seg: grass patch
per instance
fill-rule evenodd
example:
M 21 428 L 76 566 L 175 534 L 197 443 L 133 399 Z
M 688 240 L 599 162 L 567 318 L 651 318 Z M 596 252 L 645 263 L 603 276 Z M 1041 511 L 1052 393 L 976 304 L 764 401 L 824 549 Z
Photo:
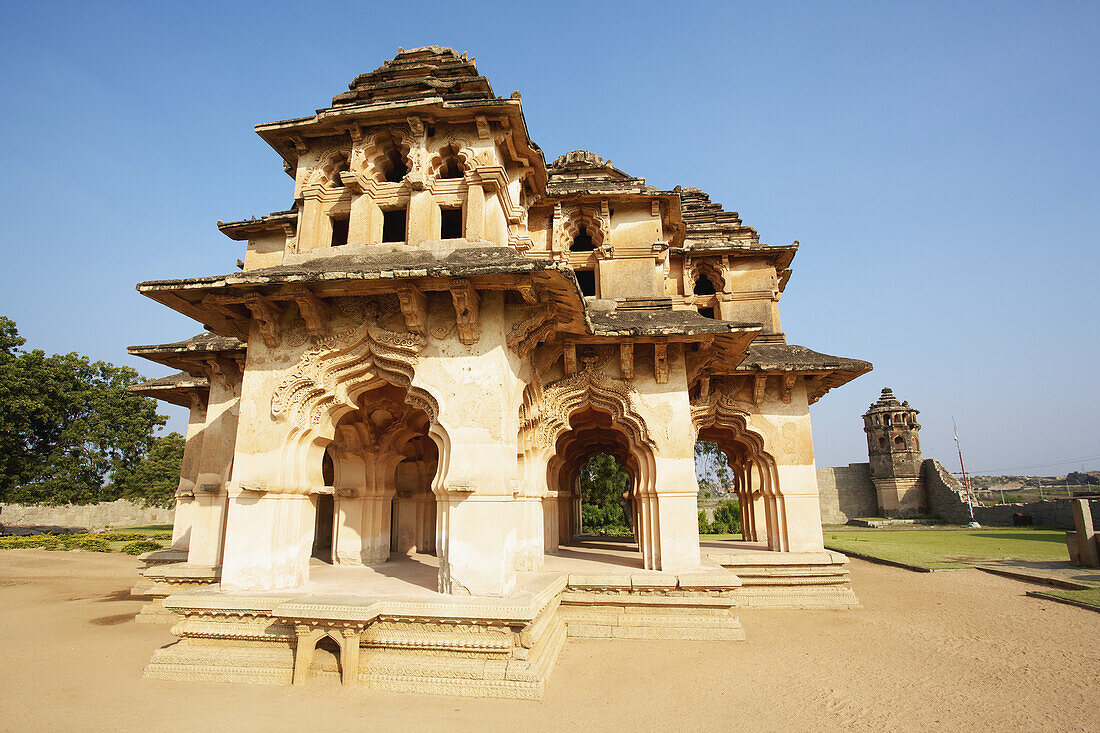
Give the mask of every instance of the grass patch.
M 739 533 L 704 533 L 700 535 L 700 540 L 741 540 L 743 536 Z
M 172 524 L 165 524 L 161 525 L 151 525 L 139 526 L 117 527 L 112 530 L 121 532 L 125 531 L 129 531 L 145 533 L 160 531 L 170 531 L 174 528 Z
M 1023 528 L 1004 528 L 982 529 L 905 526 L 884 528 L 829 528 L 824 533 L 825 545 L 837 550 L 930 569 L 942 569 L 963 567 L 976 562 L 1004 559 L 1039 561 L 1068 559 L 1064 531 Z
M 1091 606 L 1100 610 L 1100 587 L 1084 590 L 1044 590 L 1040 593 L 1034 593 L 1040 597 L 1049 596 L 1069 600 Z

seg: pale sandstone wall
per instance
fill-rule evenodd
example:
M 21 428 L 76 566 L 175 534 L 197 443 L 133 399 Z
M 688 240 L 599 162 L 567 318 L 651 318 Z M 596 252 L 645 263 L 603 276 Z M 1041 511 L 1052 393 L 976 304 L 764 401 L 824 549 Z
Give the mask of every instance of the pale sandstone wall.
M 0 524 L 7 526 L 34 526 L 68 528 L 99 529 L 108 527 L 137 526 L 173 523 L 174 510 L 157 507 L 148 507 L 122 499 L 116 501 L 85 505 L 65 505 L 57 506 L 4 504 L 0 505 Z
M 820 504 L 823 524 L 843 524 L 855 517 L 876 516 L 878 511 L 875 488 L 870 475 L 869 463 L 853 463 L 846 467 L 824 467 L 817 470 Z

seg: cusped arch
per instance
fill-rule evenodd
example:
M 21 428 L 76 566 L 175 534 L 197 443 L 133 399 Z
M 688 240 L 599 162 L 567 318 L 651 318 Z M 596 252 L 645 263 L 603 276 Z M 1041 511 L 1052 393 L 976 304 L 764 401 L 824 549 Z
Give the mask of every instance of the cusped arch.
M 406 389 L 405 403 L 424 412 L 429 420 L 428 435 L 436 442 L 442 467 L 449 453 L 449 441 L 438 420 L 439 409 L 437 400 L 423 388 L 412 384 L 417 357 L 425 342 L 421 336 L 387 331 L 370 322 L 344 333 L 323 339 L 313 348 L 302 355 L 292 372 L 280 382 L 273 393 L 271 411 L 273 418 L 291 422 L 288 438 L 284 444 L 280 472 L 282 485 L 304 491 L 324 483 L 320 473 L 324 452 L 335 436 L 340 419 L 358 408 L 359 398 L 368 391 L 387 383 Z
M 358 150 L 353 163 L 356 171 L 368 179 L 380 183 L 398 181 L 415 168 L 412 159 L 412 141 L 408 134 L 398 128 L 393 128 L 380 131 L 371 136 L 363 146 Z
M 427 175 L 428 179 L 449 179 L 462 178 L 464 174 L 473 168 L 476 154 L 462 141 L 457 140 L 444 145 L 435 152 L 428 164 Z M 458 167 L 457 176 L 452 170 L 448 175 L 448 165 L 454 165 Z
M 608 237 L 607 225 L 600 211 L 594 207 L 576 207 L 564 212 L 563 216 L 562 235 L 564 239 L 564 246 L 567 250 L 581 232 L 585 231 L 591 239 L 593 248 L 598 249 L 607 241 Z
M 573 414 L 589 407 L 610 414 L 617 427 L 627 434 L 635 448 L 653 450 L 654 444 L 644 419 L 635 409 L 630 398 L 631 387 L 628 382 L 606 376 L 591 362 L 575 374 L 561 379 L 543 388 L 539 402 L 524 410 L 525 414 L 520 416 L 526 426 L 534 431 L 537 443 L 551 451 L 561 435 L 571 429 L 570 418 Z
M 349 171 L 351 167 L 352 151 L 345 145 L 335 145 L 327 148 L 320 153 L 317 158 L 317 163 L 308 170 L 303 181 L 303 186 L 321 185 L 327 188 L 338 188 L 344 186 L 339 173 Z

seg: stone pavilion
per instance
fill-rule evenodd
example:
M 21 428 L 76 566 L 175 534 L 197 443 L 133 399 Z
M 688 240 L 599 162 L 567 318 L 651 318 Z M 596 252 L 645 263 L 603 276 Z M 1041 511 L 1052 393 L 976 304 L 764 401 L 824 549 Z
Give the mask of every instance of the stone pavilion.
M 828 392 L 872 368 L 864 361 L 826 355 L 786 341 L 778 310 L 799 244 L 764 245 L 757 232 L 695 188 L 657 189 L 588 150 L 571 151 L 549 162 L 530 136 L 518 92 L 498 98 L 470 58 L 443 47 L 401 51 L 312 115 L 256 126 L 293 181 L 292 207 L 266 216 L 218 225 L 245 253 L 232 274 L 143 282 L 138 291 L 201 324 L 204 332 L 186 341 L 129 350 L 180 372 L 135 389 L 191 409 L 171 550 L 149 559 L 150 614 L 175 617 L 178 643 L 158 651 L 145 674 L 158 678 L 290 683 L 326 675 L 379 688 L 537 698 L 567 636 L 743 639 L 734 610 L 740 606 L 846 607 L 854 604 L 844 557 L 823 549 L 809 407 Z M 629 505 L 636 544 L 581 539 L 579 471 L 598 452 L 614 455 L 630 475 Z M 697 440 L 716 441 L 734 468 L 745 539 L 740 545 L 700 546 L 694 449 Z

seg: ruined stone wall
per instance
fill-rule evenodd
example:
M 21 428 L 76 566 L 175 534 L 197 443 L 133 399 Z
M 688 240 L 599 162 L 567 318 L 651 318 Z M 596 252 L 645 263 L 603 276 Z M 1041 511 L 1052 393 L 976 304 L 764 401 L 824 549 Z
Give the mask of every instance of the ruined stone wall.
M 970 520 L 965 492 L 961 482 L 955 477 L 936 459 L 925 459 L 921 466 L 921 475 L 925 486 L 929 514 L 950 523 L 967 524 Z M 1008 524 L 1012 524 L 1010 515 Z
M 6 526 L 23 526 L 92 529 L 101 529 L 109 527 L 164 525 L 173 523 L 174 510 L 157 507 L 149 507 L 122 499 L 114 501 L 87 505 L 63 505 L 59 506 L 0 504 L 0 524 Z
M 850 518 L 876 516 L 878 511 L 875 487 L 871 479 L 869 463 L 853 463 L 846 467 L 832 467 L 818 468 L 817 473 L 822 524 L 845 524 Z
M 1018 513 L 1031 517 L 1034 525 L 1073 531 L 1074 525 L 1071 500 L 1063 498 L 1054 500 L 1039 501 L 1027 503 L 975 507 L 975 519 L 984 526 L 1013 526 L 1013 515 Z M 1094 526 L 1100 525 L 1100 500 L 1090 500 L 1089 505 L 1092 513 Z

